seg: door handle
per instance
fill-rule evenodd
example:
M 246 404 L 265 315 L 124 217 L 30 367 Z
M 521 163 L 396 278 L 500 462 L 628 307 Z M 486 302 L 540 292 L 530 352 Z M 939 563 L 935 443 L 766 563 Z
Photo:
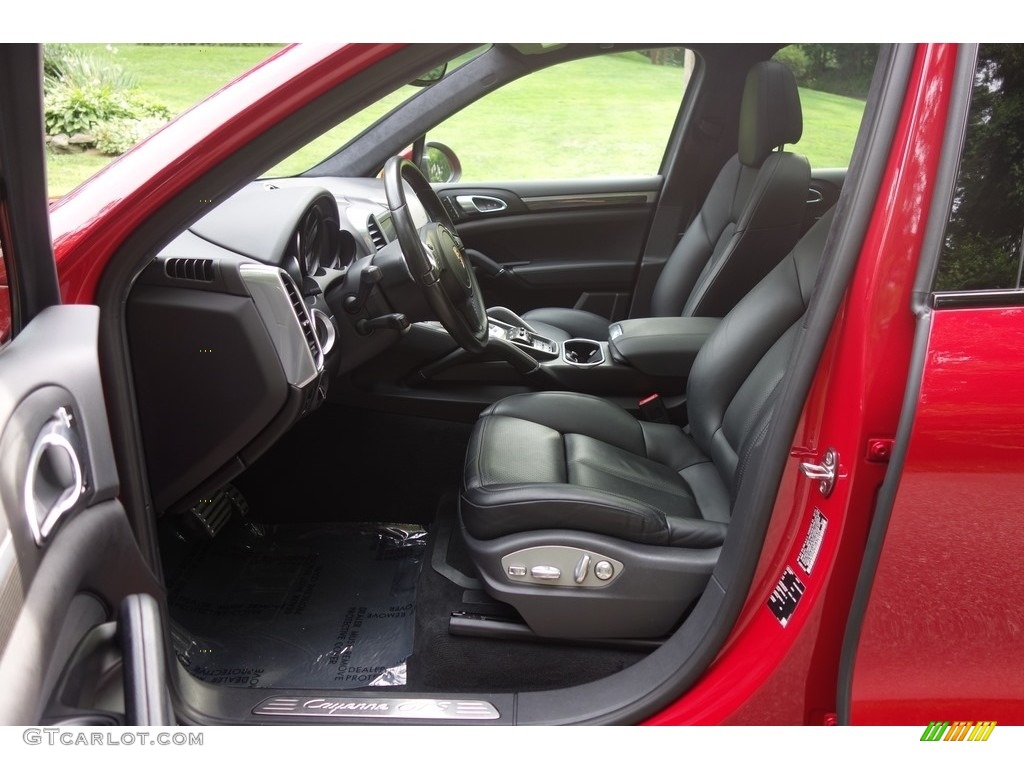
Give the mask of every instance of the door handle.
M 497 213 L 506 210 L 508 206 L 504 200 L 493 196 L 474 194 L 476 195 L 457 195 L 455 199 L 457 203 L 464 212 L 470 214 L 480 213 L 487 214 Z
M 82 463 L 79 457 L 81 446 L 75 417 L 69 408 L 61 406 L 42 427 L 33 445 L 29 458 L 24 494 L 29 527 L 37 546 L 41 546 L 62 518 L 77 507 L 83 496 L 87 485 Z

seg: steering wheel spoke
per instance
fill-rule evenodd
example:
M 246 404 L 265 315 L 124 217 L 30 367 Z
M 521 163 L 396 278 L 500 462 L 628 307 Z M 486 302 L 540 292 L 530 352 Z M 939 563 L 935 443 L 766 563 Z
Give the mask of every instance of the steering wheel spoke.
M 468 351 L 476 353 L 483 351 L 489 338 L 487 317 L 481 291 L 474 272 L 466 256 L 464 247 L 448 214 L 418 167 L 406 158 L 394 157 L 389 160 L 384 169 L 385 192 L 397 236 L 410 273 L 420 286 L 428 303 L 441 323 L 457 343 Z M 406 193 L 406 185 L 422 206 L 429 220 L 425 225 L 417 228 L 412 216 Z

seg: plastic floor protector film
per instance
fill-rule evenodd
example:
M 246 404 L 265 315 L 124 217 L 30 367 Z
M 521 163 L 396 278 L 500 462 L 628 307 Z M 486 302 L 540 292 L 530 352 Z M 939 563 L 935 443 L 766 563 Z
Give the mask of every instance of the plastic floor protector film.
M 212 544 L 194 548 L 168 576 L 168 598 L 175 651 L 189 672 L 202 681 L 234 687 L 336 689 L 405 685 L 407 660 L 413 649 L 415 586 L 426 543 L 426 532 L 417 526 L 292 526 L 265 527 L 247 524 L 221 534 Z

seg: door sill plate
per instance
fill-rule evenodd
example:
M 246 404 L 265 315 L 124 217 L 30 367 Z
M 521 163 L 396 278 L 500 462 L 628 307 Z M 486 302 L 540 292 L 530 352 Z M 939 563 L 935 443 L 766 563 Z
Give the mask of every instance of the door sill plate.
M 374 697 L 278 697 L 267 698 L 253 709 L 253 714 L 263 716 L 347 718 L 412 719 L 440 720 L 492 720 L 501 718 L 498 710 L 488 702 L 480 700 Z

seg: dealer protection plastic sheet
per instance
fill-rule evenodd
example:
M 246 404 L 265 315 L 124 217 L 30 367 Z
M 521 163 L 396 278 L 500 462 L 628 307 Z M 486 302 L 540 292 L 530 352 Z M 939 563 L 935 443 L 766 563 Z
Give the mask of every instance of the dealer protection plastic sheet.
M 415 526 L 284 526 L 263 528 L 249 524 L 244 530 L 192 551 L 176 570 L 169 585 L 169 601 L 175 650 L 190 673 L 203 681 L 229 686 L 261 688 L 351 689 L 369 686 L 393 686 L 406 684 L 406 661 L 413 649 L 415 586 L 426 543 L 426 532 Z

